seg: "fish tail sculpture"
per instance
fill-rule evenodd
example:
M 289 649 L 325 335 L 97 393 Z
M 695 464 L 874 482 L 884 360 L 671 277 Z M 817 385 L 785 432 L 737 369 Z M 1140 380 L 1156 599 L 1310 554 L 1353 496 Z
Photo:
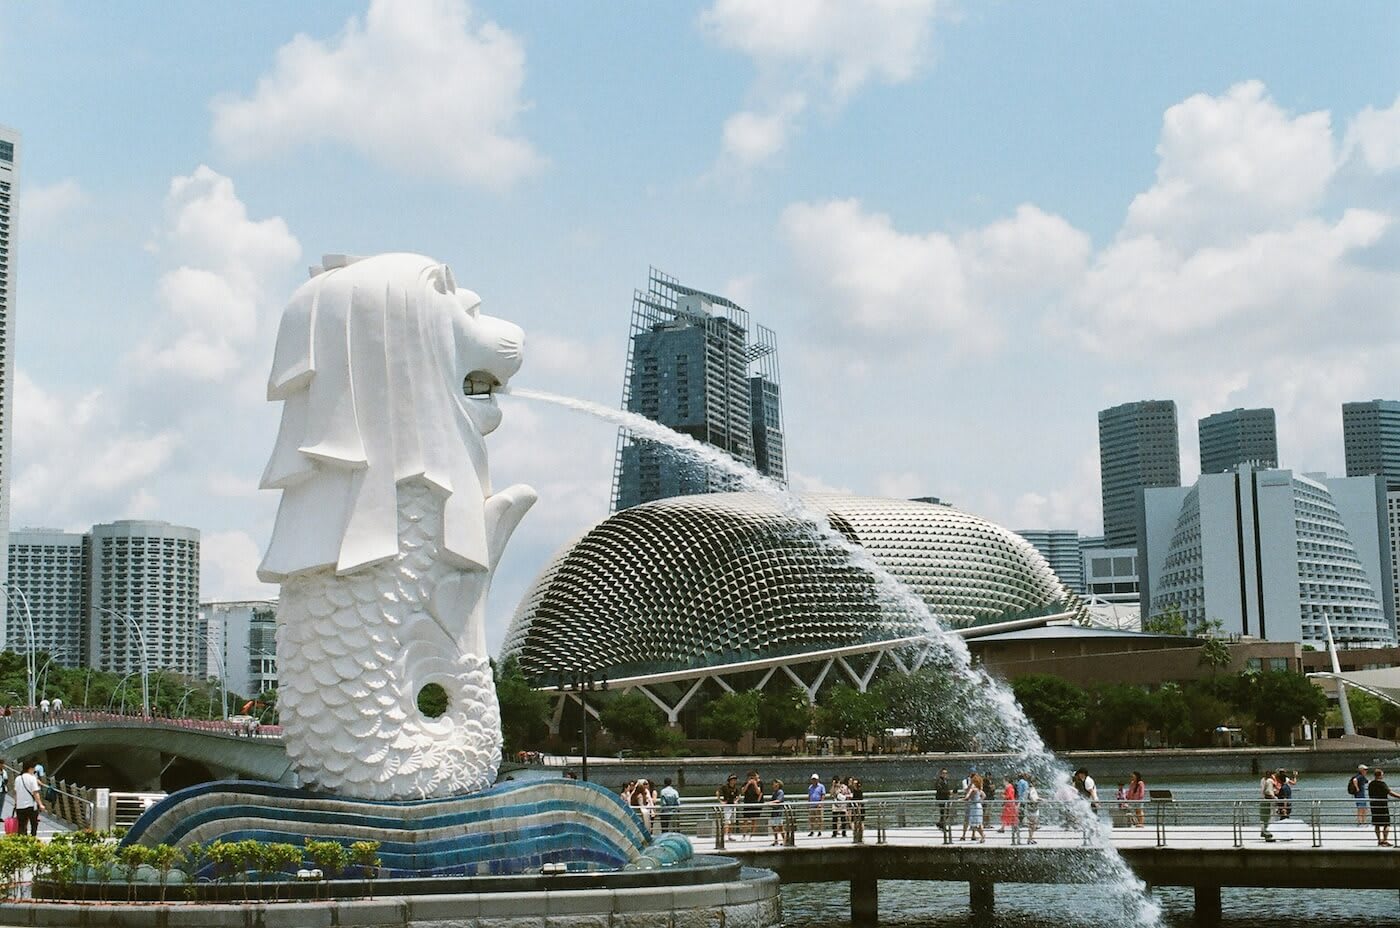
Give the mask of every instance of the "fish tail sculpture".
M 279 708 L 288 755 L 304 786 L 349 796 L 393 800 L 461 795 L 491 786 L 501 759 L 500 715 L 485 646 L 485 603 L 493 572 L 510 536 L 537 496 L 524 485 L 492 493 L 484 439 L 502 419 L 493 395 L 520 367 L 523 335 L 517 326 L 479 313 L 479 297 L 457 286 L 448 267 L 419 255 L 392 254 L 360 259 L 329 255 L 294 295 L 281 320 L 268 396 L 283 403 L 282 425 L 261 486 L 283 492 L 272 537 L 259 576 L 282 585 L 278 614 Z M 419 694 L 435 683 L 446 697 L 446 711 L 430 715 L 419 708 Z

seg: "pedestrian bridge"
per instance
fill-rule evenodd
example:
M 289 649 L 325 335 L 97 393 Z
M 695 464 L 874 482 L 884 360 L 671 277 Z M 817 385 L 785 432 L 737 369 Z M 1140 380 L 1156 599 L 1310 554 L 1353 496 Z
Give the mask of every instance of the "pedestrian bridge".
M 831 836 L 833 804 L 827 802 L 814 814 L 805 801 L 765 807 L 754 817 L 746 818 L 741 807 L 726 824 L 726 810 L 711 803 L 684 806 L 670 824 L 693 836 L 699 850 L 713 848 L 752 866 L 773 869 L 786 883 L 830 883 L 836 877 L 850 880 L 852 924 L 867 926 L 877 923 L 880 879 L 967 882 L 975 921 L 990 921 L 997 883 L 1102 883 L 1107 872 L 1106 848 L 1112 848 L 1148 886 L 1189 886 L 1195 890 L 1198 921 L 1209 925 L 1219 920 L 1223 887 L 1330 888 L 1400 890 L 1400 850 L 1379 844 L 1367 802 L 1364 823 L 1358 823 L 1356 802 L 1347 799 L 1296 801 L 1286 810 L 1277 803 L 1243 800 L 1187 800 L 1101 804 L 1096 815 L 1077 800 L 1040 802 L 1034 813 L 1039 824 L 1032 838 L 1027 825 L 1001 830 L 1002 802 L 985 802 L 986 841 L 963 835 L 965 803 L 893 797 L 866 799 L 863 809 L 853 804 L 845 835 Z M 773 846 L 773 812 L 777 811 L 777 846 Z M 817 818 L 823 832 L 808 838 Z
M 195 783 L 234 777 L 289 783 L 291 771 L 278 728 L 264 726 L 255 732 L 233 722 L 147 718 L 79 710 L 64 710 L 61 714 L 44 716 L 28 710 L 0 718 L 0 756 L 13 763 L 29 757 L 43 763 L 48 775 L 89 785 L 123 789 L 172 791 Z

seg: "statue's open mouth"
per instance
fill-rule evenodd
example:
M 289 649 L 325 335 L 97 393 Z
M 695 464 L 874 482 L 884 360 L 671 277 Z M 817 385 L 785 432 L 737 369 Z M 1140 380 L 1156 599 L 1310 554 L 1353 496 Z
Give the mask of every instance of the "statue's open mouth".
M 463 387 L 465 395 L 472 397 L 489 397 L 502 385 L 500 381 L 495 375 L 485 371 L 473 371 L 465 378 Z

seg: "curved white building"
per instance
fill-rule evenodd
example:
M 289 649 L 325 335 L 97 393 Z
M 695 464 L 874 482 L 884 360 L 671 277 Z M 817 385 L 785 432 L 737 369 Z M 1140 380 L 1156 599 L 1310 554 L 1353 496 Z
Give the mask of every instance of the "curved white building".
M 521 603 L 505 639 L 502 657 L 516 657 L 527 676 L 543 684 L 577 672 L 605 672 L 613 678 L 673 676 L 708 668 L 751 666 L 760 672 L 773 659 L 872 651 L 881 644 L 921 636 L 924 625 L 911 611 L 882 604 L 870 576 L 848 564 L 844 555 L 816 541 L 803 523 L 780 512 L 768 498 L 743 492 L 666 499 L 616 512 L 564 548 L 543 571 Z M 1056 614 L 1084 618 L 1083 605 L 1062 585 L 1035 547 L 1005 528 L 953 507 L 896 499 L 827 495 L 806 497 L 807 504 L 825 509 L 836 529 L 921 597 L 931 613 L 947 626 L 962 627 Z
M 1219 618 L 1228 632 L 1276 640 L 1325 641 L 1324 618 L 1330 621 L 1336 641 L 1360 645 L 1394 644 L 1392 580 L 1389 569 L 1389 548 L 1384 535 L 1384 485 L 1375 478 L 1321 478 L 1275 469 L 1257 470 L 1244 465 L 1235 474 L 1205 475 L 1176 502 L 1173 491 L 1146 490 L 1144 509 L 1150 568 L 1149 612 L 1155 616 L 1174 605 L 1190 623 Z M 1165 515 L 1175 507 L 1175 518 L 1167 536 Z

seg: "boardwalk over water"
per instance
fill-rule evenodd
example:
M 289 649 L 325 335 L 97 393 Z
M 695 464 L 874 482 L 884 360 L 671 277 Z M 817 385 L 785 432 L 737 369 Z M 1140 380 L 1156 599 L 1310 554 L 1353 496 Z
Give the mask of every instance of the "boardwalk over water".
M 1222 887 L 1400 889 L 1400 850 L 1379 845 L 1369 821 L 1364 827 L 1356 823 L 1356 804 L 1349 800 L 1294 802 L 1288 818 L 1280 820 L 1278 804 L 1254 801 L 1204 800 L 1149 803 L 1141 807 L 1143 827 L 1132 827 L 1138 812 L 1107 804 L 1094 819 L 1077 803 L 1041 802 L 1036 844 L 1012 843 L 1012 828 L 999 833 L 1000 803 L 987 803 L 987 841 L 961 841 L 964 804 L 953 801 L 946 810 L 952 827 L 948 836 L 938 827 L 939 803 L 923 800 L 880 799 L 866 802 L 863 834 L 831 837 L 830 808 L 823 811 L 824 834 L 807 838 L 806 804 L 794 802 L 785 812 L 779 846 L 771 846 L 770 815 L 751 820 L 764 833 L 746 836 L 743 813 L 736 817 L 731 837 L 717 842 L 714 829 L 725 813 L 713 805 L 685 808 L 679 826 L 694 836 L 698 850 L 716 849 L 749 865 L 775 870 L 785 883 L 831 883 L 837 874 L 850 881 L 852 923 L 867 926 L 878 922 L 878 887 L 880 879 L 967 882 L 974 915 L 984 919 L 993 911 L 996 883 L 1102 883 L 1108 874 L 1101 842 L 1106 841 L 1148 886 L 1190 886 L 1195 892 L 1198 920 L 1209 925 L 1220 918 Z M 1268 814 L 1271 842 L 1261 835 L 1260 813 Z

